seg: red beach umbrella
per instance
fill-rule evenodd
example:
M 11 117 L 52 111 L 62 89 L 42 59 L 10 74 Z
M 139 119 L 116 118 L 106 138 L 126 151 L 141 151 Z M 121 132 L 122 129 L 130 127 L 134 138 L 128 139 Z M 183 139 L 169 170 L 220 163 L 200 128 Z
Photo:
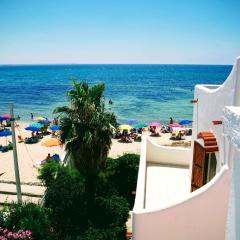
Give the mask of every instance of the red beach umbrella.
M 11 115 L 9 114 L 5 114 L 3 115 L 2 116 L 2 117 L 10 119 L 8 118 L 11 118 Z
M 177 127 L 181 127 L 183 126 L 178 123 L 174 123 L 172 124 L 168 124 L 168 127 L 172 128 Z

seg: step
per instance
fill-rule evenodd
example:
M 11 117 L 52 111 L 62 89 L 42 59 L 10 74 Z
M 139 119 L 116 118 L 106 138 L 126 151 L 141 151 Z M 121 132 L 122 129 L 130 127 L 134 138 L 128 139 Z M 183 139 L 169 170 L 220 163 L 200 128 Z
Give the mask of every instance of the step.
M 21 186 L 22 198 L 24 202 L 32 202 L 36 203 L 40 201 L 38 200 L 41 200 L 43 196 L 45 191 L 45 187 L 41 185 L 35 185 L 25 184 L 21 184 Z M 14 202 L 12 201 L 17 201 L 16 186 L 14 183 L 10 182 L 0 182 L 0 204 L 9 203 Z
M 21 190 L 23 195 L 31 196 L 31 195 L 40 197 L 43 196 L 44 192 L 45 192 L 45 188 L 44 186 L 40 186 L 30 185 L 21 184 Z M 14 193 L 12 194 L 16 193 L 16 185 L 11 183 L 0 183 L 0 193 L 3 192 Z
M 17 202 L 17 196 L 15 195 L 11 195 L 1 194 L 0 192 L 0 205 L 9 204 L 13 202 Z M 31 197 L 22 195 L 22 201 L 25 202 L 30 202 L 38 204 L 41 202 L 41 198 L 39 197 Z

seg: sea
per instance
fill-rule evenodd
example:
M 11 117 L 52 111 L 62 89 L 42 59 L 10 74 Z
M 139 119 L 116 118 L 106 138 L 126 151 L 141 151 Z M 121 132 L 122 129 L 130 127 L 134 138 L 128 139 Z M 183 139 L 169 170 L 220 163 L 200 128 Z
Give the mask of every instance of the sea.
M 106 109 L 115 113 L 119 123 L 125 123 L 129 119 L 136 119 L 139 123 L 159 122 L 164 124 L 168 122 L 170 117 L 177 121 L 186 119 L 192 120 L 192 106 L 190 102 L 193 98 L 194 92 L 194 86 L 197 84 L 222 84 L 228 76 L 232 68 L 232 65 L 178 65 L 156 64 L 152 65 L 148 64 L 144 65 L 124 64 L 116 65 L 102 64 L 104 65 L 67 64 L 65 65 L 0 65 L 0 114 L 9 113 L 9 104 L 14 103 L 14 114 L 20 116 L 22 120 L 30 121 L 30 112 L 35 116 L 47 117 L 51 119 L 54 117 L 52 113 L 55 108 L 59 106 L 68 105 L 67 92 L 71 87 L 74 79 L 87 81 L 89 84 L 104 83 L 106 88 L 105 93 Z M 113 104 L 109 104 L 110 98 Z

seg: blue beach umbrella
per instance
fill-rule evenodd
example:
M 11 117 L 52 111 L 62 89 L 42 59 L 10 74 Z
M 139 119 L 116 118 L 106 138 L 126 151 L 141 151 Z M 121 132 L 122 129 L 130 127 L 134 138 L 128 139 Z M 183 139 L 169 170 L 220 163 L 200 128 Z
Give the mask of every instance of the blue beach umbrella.
M 181 125 L 191 125 L 192 123 L 192 121 L 190 120 L 183 120 L 178 123 Z
M 1 131 L 0 133 L 0 137 L 5 137 L 13 135 L 12 134 L 12 132 L 10 131 Z
M 51 130 L 56 131 L 61 130 L 61 127 L 58 125 L 52 125 L 50 128 Z
M 132 127 L 136 129 L 143 128 L 144 128 L 148 126 L 148 125 L 144 123 L 140 123 L 135 125 Z
M 37 122 L 40 124 L 45 124 L 43 125 L 51 123 L 51 121 L 47 119 L 45 120 L 41 120 Z
M 138 122 L 138 121 L 134 119 L 130 119 L 126 121 L 127 124 L 132 125 L 139 123 Z
M 0 121 L 4 121 L 8 119 L 9 118 L 4 117 L 0 117 Z
M 30 127 L 39 128 L 43 128 L 44 126 L 44 125 L 39 123 L 35 123 L 28 126 Z
M 41 130 L 41 128 L 34 127 L 30 126 L 29 126 L 24 129 L 26 130 L 34 132 L 37 132 Z
M 7 137 L 12 135 L 12 132 L 7 130 L 2 131 L 0 133 L 0 137 L 6 137 L 6 146 L 7 144 Z

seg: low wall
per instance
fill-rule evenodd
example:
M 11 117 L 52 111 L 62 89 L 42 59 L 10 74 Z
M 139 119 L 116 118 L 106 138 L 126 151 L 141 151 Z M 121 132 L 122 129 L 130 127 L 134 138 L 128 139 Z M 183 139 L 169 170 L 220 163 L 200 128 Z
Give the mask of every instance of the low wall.
M 169 165 L 175 165 L 186 166 L 188 167 L 192 157 L 192 153 L 190 148 L 174 147 L 162 146 L 158 145 L 152 141 L 148 138 L 147 137 L 146 144 L 146 158 L 147 162 L 154 163 L 164 164 Z
M 146 149 L 147 141 L 146 137 L 144 137 L 142 138 L 141 151 L 141 155 L 140 159 L 138 175 L 137 184 L 135 201 L 134 208 L 141 209 L 145 206 L 145 196 L 146 178 Z
M 136 193 L 134 208 L 138 209 L 142 209 L 145 205 L 145 198 L 146 176 L 146 172 L 147 162 L 154 163 L 170 165 L 177 165 L 184 166 L 188 167 L 192 156 L 190 149 L 183 148 L 177 147 L 171 147 L 161 146 L 156 144 L 147 137 L 143 137 L 142 141 L 141 150 L 141 154 L 139 167 L 137 184 Z
M 218 174 L 206 185 L 189 195 L 189 197 L 179 203 L 166 208 L 153 211 L 149 211 L 135 207 L 133 211 L 133 239 L 136 240 L 183 240 L 200 240 L 204 239 L 219 240 L 223 240 L 225 235 L 225 229 L 227 213 L 230 181 L 230 171 L 227 166 L 224 166 Z

